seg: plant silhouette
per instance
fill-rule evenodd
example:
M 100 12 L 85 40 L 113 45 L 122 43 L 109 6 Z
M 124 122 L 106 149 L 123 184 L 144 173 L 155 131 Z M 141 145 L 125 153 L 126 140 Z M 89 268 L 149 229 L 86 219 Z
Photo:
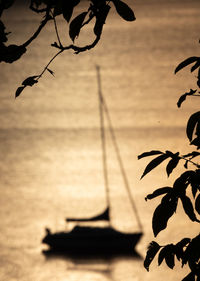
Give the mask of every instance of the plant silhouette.
M 66 50 L 73 50 L 75 54 L 88 51 L 95 47 L 100 40 L 106 20 L 113 4 L 116 11 L 121 18 L 127 21 L 135 21 L 134 11 L 124 2 L 120 0 L 89 0 L 87 9 L 83 10 L 80 14 L 74 17 L 74 12 L 81 2 L 80 0 L 29 0 L 29 9 L 34 13 L 41 14 L 41 21 L 34 33 L 30 38 L 20 45 L 8 44 L 8 38 L 9 34 L 2 20 L 0 20 L 0 62 L 9 63 L 13 63 L 21 58 L 27 51 L 27 49 L 31 44 L 40 34 L 47 24 L 53 23 L 57 40 L 50 45 L 56 50 L 55 54 L 49 61 L 39 74 L 27 77 L 16 90 L 15 97 L 18 97 L 26 87 L 32 87 L 37 83 L 46 71 L 54 76 L 54 71 L 50 69 L 51 63 Z M 163 162 L 167 160 L 166 171 L 168 177 L 181 162 L 185 170 L 174 182 L 173 186 L 162 187 L 147 195 L 145 199 L 150 200 L 162 195 L 161 203 L 157 207 L 154 212 L 152 220 L 152 226 L 155 237 L 163 230 L 166 229 L 169 219 L 175 214 L 179 200 L 181 202 L 185 213 L 192 222 L 199 223 L 200 207 L 200 166 L 196 160 L 200 155 L 200 110 L 190 116 L 186 128 L 186 134 L 190 144 L 194 146 L 195 150 L 189 153 L 185 153 L 153 150 L 149 152 L 145 152 L 138 156 L 139 160 L 145 157 L 154 157 L 146 167 L 141 177 L 142 178 Z M 175 256 L 182 266 L 189 265 L 190 273 L 181 281 L 200 281 L 200 236 L 198 233 L 197 236 L 192 238 L 186 237 L 174 244 L 160 245 L 153 240 L 149 245 L 144 263 L 145 268 L 148 270 L 151 263 L 156 256 L 158 256 L 158 265 L 165 261 L 168 267 L 173 269 L 175 265 Z M 186 99 L 200 96 L 200 57 L 193 56 L 186 59 L 177 66 L 175 73 L 186 67 L 191 66 L 191 73 L 197 72 L 197 87 L 186 92 L 178 99 L 177 106 L 180 108 Z M 66 46 L 62 44 L 62 39 L 58 31 L 57 22 L 57 17 L 61 17 L 66 21 L 69 26 L 69 37 L 73 43 Z M 94 39 L 83 47 L 75 44 L 77 38 L 86 25 L 90 25 L 93 31 Z M 0 0 L 0 16 L 14 5 L 15 0 Z M 189 197 L 187 191 L 190 189 L 192 193 L 192 198 Z
M 53 22 L 57 39 L 58 40 L 50 45 L 57 50 L 54 56 L 49 61 L 40 74 L 28 77 L 23 81 L 21 86 L 16 89 L 15 97 L 18 97 L 27 86 L 34 86 L 47 70 L 52 76 L 54 73 L 49 67 L 56 57 L 65 51 L 69 50 L 73 50 L 75 54 L 87 51 L 95 47 L 101 38 L 103 27 L 109 14 L 111 7 L 111 2 L 121 18 L 127 21 L 134 21 L 135 17 L 134 13 L 130 7 L 127 4 L 120 0 L 92 0 L 88 1 L 88 6 L 89 7 L 76 16 L 72 16 L 74 11 L 81 1 L 79 0 L 61 0 L 57 1 L 53 0 L 29 0 L 29 9 L 42 16 L 42 20 L 37 29 L 34 33 L 27 41 L 20 45 L 5 45 L 8 40 L 8 34 L 11 32 L 7 32 L 4 24 L 0 19 L 0 62 L 12 63 L 18 60 L 27 51 L 27 47 L 38 37 L 41 31 L 49 22 Z M 72 44 L 65 46 L 61 43 L 61 39 L 57 27 L 57 17 L 61 16 L 69 26 L 69 36 L 72 42 Z M 84 27 L 91 23 L 93 30 L 94 40 L 85 46 L 79 46 L 75 44 L 75 41 L 78 37 Z M 2 0 L 0 3 L 0 16 L 7 9 L 13 6 L 15 0 Z
M 200 222 L 198 218 L 200 214 L 200 166 L 196 160 L 200 155 L 199 148 L 200 150 L 200 112 L 198 111 L 190 116 L 186 128 L 186 134 L 190 144 L 191 145 L 195 146 L 195 150 L 186 154 L 176 153 L 169 151 L 161 152 L 163 151 L 153 150 L 149 152 L 145 152 L 138 156 L 138 159 L 151 156 L 155 157 L 146 167 L 141 177 L 142 178 L 164 161 L 168 161 L 166 167 L 166 172 L 169 177 L 179 163 L 182 163 L 185 171 L 175 180 L 173 186 L 162 187 L 155 190 L 153 193 L 146 196 L 145 200 L 150 200 L 159 196 L 162 196 L 161 202 L 157 207 L 154 212 L 152 220 L 152 227 L 155 238 L 162 230 L 166 229 L 169 219 L 175 214 L 179 200 L 182 203 L 183 209 L 186 215 L 192 221 L 196 223 Z M 182 266 L 189 265 L 190 273 L 181 280 L 184 281 L 200 281 L 200 233 L 196 237 L 190 238 L 183 238 L 175 244 L 159 245 L 156 241 L 152 241 L 149 245 L 144 262 L 144 266 L 149 272 L 149 266 L 157 254 L 158 257 L 158 265 L 165 261 L 168 267 L 173 269 L 175 265 L 175 256 Z M 197 87 L 183 94 L 178 100 L 177 105 L 179 109 L 187 97 L 200 96 L 200 57 L 193 56 L 186 59 L 177 66 L 175 70 L 175 74 L 182 69 L 192 64 L 191 72 L 197 71 Z M 188 195 L 189 190 L 191 190 L 191 199 Z

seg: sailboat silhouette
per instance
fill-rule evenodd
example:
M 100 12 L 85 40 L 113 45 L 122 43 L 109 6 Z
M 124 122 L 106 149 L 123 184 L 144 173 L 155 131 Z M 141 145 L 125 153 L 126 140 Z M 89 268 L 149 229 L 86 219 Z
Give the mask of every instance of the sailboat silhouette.
M 109 113 L 105 100 L 102 93 L 101 86 L 100 68 L 96 65 L 98 84 L 99 110 L 100 116 L 100 126 L 102 150 L 102 156 L 104 180 L 106 192 L 107 206 L 103 212 L 94 216 L 86 218 L 67 218 L 66 221 L 78 223 L 85 222 L 94 222 L 103 221 L 107 222 L 107 226 L 100 227 L 98 226 L 88 226 L 76 224 L 71 231 L 65 232 L 60 232 L 52 233 L 48 228 L 46 235 L 43 239 L 42 242 L 49 245 L 51 251 L 64 251 L 69 254 L 80 255 L 94 254 L 97 255 L 104 254 L 108 255 L 133 254 L 135 253 L 135 247 L 142 235 L 142 226 L 135 204 L 131 195 L 130 188 L 122 160 Z M 127 233 L 121 232 L 114 229 L 111 224 L 110 211 L 110 201 L 108 179 L 107 159 L 105 138 L 104 119 L 105 115 L 109 126 L 109 130 L 119 164 L 119 165 L 126 189 L 139 227 L 139 232 Z

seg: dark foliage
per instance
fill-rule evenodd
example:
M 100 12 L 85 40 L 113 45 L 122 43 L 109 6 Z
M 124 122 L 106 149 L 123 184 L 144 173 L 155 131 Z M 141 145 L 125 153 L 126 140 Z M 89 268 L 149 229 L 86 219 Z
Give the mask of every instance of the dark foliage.
M 147 270 L 148 271 L 149 271 L 149 267 L 154 258 L 160 249 L 161 247 L 157 242 L 153 241 L 149 244 L 148 249 L 145 260 L 144 261 L 144 266 Z
M 23 46 L 12 45 L 6 46 L 3 43 L 0 47 L 0 62 L 12 63 L 17 60 L 20 59 L 22 55 L 26 52 L 26 48 Z
M 191 115 L 187 123 L 186 130 L 186 134 L 190 144 L 196 147 L 196 150 L 186 154 L 174 153 L 170 151 L 163 152 L 156 150 L 145 152 L 138 156 L 138 159 L 151 156 L 156 156 L 146 167 L 141 178 L 142 178 L 165 160 L 169 159 L 166 168 L 167 175 L 170 176 L 181 160 L 184 164 L 182 169 L 186 169 L 174 182 L 173 187 L 161 187 L 157 189 L 152 193 L 146 196 L 145 200 L 150 200 L 162 195 L 161 203 L 155 209 L 152 220 L 152 227 L 155 238 L 162 230 L 164 230 L 167 226 L 169 219 L 175 214 L 178 202 L 180 201 L 187 217 L 192 221 L 196 223 L 200 222 L 198 218 L 200 214 L 200 166 L 194 159 L 200 156 L 198 150 L 200 147 L 200 111 Z M 161 246 L 154 241 L 151 242 L 148 248 L 144 262 L 144 266 L 149 272 L 149 267 L 156 254 L 158 257 L 158 265 L 161 265 L 164 260 L 169 268 L 173 269 L 175 265 L 175 257 L 183 266 L 188 265 L 190 272 L 182 281 L 200 281 L 200 233 L 195 238 L 184 238 L 175 244 L 170 244 Z M 180 108 L 187 96 L 200 96 L 199 88 L 200 86 L 200 58 L 195 56 L 192 57 L 187 58 L 176 67 L 175 72 L 176 73 L 189 65 L 193 64 L 191 68 L 191 72 L 197 71 L 197 89 L 191 89 L 180 97 L 176 105 Z M 192 199 L 187 194 L 188 189 L 191 189 Z M 191 167 L 190 171 L 188 167 L 189 163 Z
M 67 50 L 72 50 L 77 54 L 90 50 L 96 46 L 101 38 L 102 32 L 111 8 L 113 6 L 120 17 L 127 21 L 135 21 L 134 11 L 124 2 L 120 0 L 89 0 L 87 9 L 74 17 L 74 12 L 81 0 L 29 0 L 29 7 L 34 13 L 41 14 L 41 21 L 38 27 L 31 37 L 25 42 L 20 45 L 8 44 L 8 36 L 10 32 L 7 31 L 4 23 L 0 20 L 0 62 L 9 63 L 13 63 L 21 58 L 27 51 L 28 46 L 38 37 L 42 29 L 50 22 L 54 24 L 57 41 L 50 45 L 58 51 L 55 54 L 49 61 L 40 74 L 27 77 L 16 90 L 15 97 L 18 97 L 26 87 L 31 87 L 36 84 L 46 71 L 53 75 L 55 73 L 48 67 L 56 57 Z M 167 160 L 166 171 L 168 178 L 180 162 L 183 163 L 184 172 L 176 179 L 171 187 L 167 186 L 158 188 L 152 193 L 147 195 L 145 200 L 150 200 L 162 195 L 161 201 L 153 213 L 152 223 L 153 233 L 156 236 L 167 227 L 170 218 L 175 214 L 179 200 L 187 217 L 192 221 L 196 223 L 200 222 L 198 218 L 200 214 L 200 166 L 196 160 L 200 155 L 198 151 L 200 147 L 200 112 L 195 112 L 189 119 L 186 128 L 186 134 L 190 145 L 192 145 L 197 149 L 192 152 L 184 154 L 177 152 L 153 150 L 149 152 L 145 152 L 138 156 L 138 159 L 155 156 L 146 167 L 141 177 L 141 179 L 166 160 Z M 144 263 L 144 267 L 149 271 L 149 267 L 155 257 L 158 256 L 158 266 L 165 262 L 169 268 L 174 269 L 176 259 L 184 266 L 187 265 L 190 270 L 189 274 L 181 281 L 200 281 L 200 233 L 195 238 L 184 238 L 175 244 L 160 245 L 153 240 L 149 245 Z M 180 108 L 187 97 L 196 97 L 200 96 L 200 57 L 196 56 L 192 56 L 184 60 L 175 68 L 175 74 L 186 67 L 191 66 L 190 73 L 197 72 L 197 80 L 195 89 L 191 89 L 183 94 L 179 99 L 176 105 Z M 70 45 L 63 46 L 57 27 L 57 17 L 61 17 L 69 25 L 69 33 L 68 35 L 72 42 Z M 89 23 L 92 28 L 94 36 L 93 41 L 84 46 L 75 45 L 75 42 L 83 29 Z M 15 0 L 0 0 L 0 17 L 9 8 L 14 5 Z M 188 197 L 187 190 L 191 188 L 192 198 Z M 188 166 L 192 167 L 189 170 Z
M 127 4 L 120 0 L 89 0 L 87 8 L 74 17 L 74 12 L 81 1 L 79 0 L 57 0 L 59 1 L 51 0 L 29 0 L 29 8 L 35 13 L 41 14 L 42 20 L 34 34 L 25 42 L 19 46 L 15 45 L 6 45 L 8 33 L 2 21 L 0 21 L 0 62 L 12 63 L 18 60 L 27 51 L 27 47 L 38 37 L 41 31 L 49 22 L 53 22 L 57 39 L 58 40 L 50 45 L 58 51 L 50 60 L 39 75 L 28 77 L 22 84 L 23 86 L 18 87 L 15 94 L 17 98 L 27 86 L 32 86 L 37 83 L 46 71 L 53 75 L 53 71 L 49 69 L 49 66 L 56 57 L 67 50 L 73 50 L 75 54 L 78 54 L 94 48 L 98 43 L 101 38 L 102 32 L 112 5 L 113 5 L 116 10 L 118 15 L 123 19 L 127 21 L 134 21 L 135 17 L 134 13 L 130 7 Z M 68 35 L 72 41 L 72 44 L 65 46 L 61 43 L 61 39 L 57 27 L 57 18 L 59 15 L 69 26 L 69 33 Z M 86 45 L 84 46 L 79 46 L 74 43 L 79 36 L 84 26 L 90 24 L 94 34 L 94 40 Z M 6 1 L 2 0 L 0 3 L 0 14 L 5 13 L 7 9 L 13 6 L 15 1 L 11 0 Z

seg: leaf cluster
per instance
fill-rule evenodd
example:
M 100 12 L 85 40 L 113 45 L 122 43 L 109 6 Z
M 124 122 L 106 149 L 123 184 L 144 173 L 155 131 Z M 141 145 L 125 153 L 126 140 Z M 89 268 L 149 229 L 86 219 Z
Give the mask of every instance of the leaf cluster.
M 161 203 L 157 207 L 154 212 L 152 220 L 152 224 L 153 232 L 156 237 L 160 231 L 164 230 L 167 226 L 168 221 L 172 215 L 176 212 L 177 206 L 179 200 L 181 202 L 184 210 L 189 219 L 194 222 L 200 222 L 197 217 L 200 213 L 200 208 L 199 204 L 200 200 L 200 170 L 198 169 L 194 171 L 190 170 L 185 172 L 179 177 L 175 181 L 172 187 L 164 187 L 156 189 L 153 193 L 147 195 L 145 199 L 150 200 L 155 198 L 159 196 L 163 196 Z M 191 199 L 187 196 L 186 192 L 187 188 L 191 189 L 193 196 L 193 201 L 195 202 L 194 207 Z
M 187 136 L 190 142 L 190 144 L 196 146 L 198 150 L 200 147 L 200 111 L 197 112 L 191 115 L 188 121 L 186 129 Z
M 195 146 L 196 150 L 186 154 L 174 153 L 170 151 L 163 152 L 158 150 L 154 150 L 140 154 L 137 159 L 154 156 L 153 160 L 148 163 L 141 177 L 142 178 L 163 162 L 167 160 L 166 170 L 167 176 L 170 176 L 181 160 L 184 163 L 183 168 L 187 170 L 177 177 L 172 186 L 167 186 L 158 188 L 152 193 L 147 195 L 145 200 L 150 200 L 161 196 L 162 198 L 159 205 L 156 208 L 153 214 L 152 221 L 152 228 L 155 237 L 163 230 L 167 227 L 169 219 L 176 213 L 178 202 L 181 202 L 184 211 L 187 216 L 192 222 L 199 223 L 200 207 L 200 166 L 196 160 L 197 160 L 200 155 L 199 149 L 200 147 L 200 110 L 189 117 L 186 127 L 186 135 L 191 145 Z M 175 265 L 175 257 L 183 266 L 187 264 L 190 269 L 190 273 L 181 281 L 200 281 L 200 234 L 192 239 L 188 238 L 184 238 L 179 242 L 175 244 L 169 244 L 161 247 L 157 242 L 153 241 L 149 245 L 144 262 L 144 266 L 149 272 L 149 267 L 154 258 L 158 255 L 158 265 L 161 265 L 164 260 L 169 268 L 173 269 Z M 186 59 L 177 66 L 175 70 L 175 74 L 192 63 L 191 72 L 197 71 L 197 88 L 184 93 L 178 100 L 177 105 L 179 109 L 188 96 L 195 97 L 200 97 L 200 57 L 194 56 Z M 188 189 L 192 195 L 188 197 Z M 188 167 L 189 163 L 192 169 Z
M 37 83 L 46 71 L 53 75 L 53 71 L 49 69 L 49 65 L 53 62 L 56 57 L 67 50 L 73 50 L 77 54 L 94 48 L 98 43 L 101 38 L 102 32 L 111 8 L 111 5 L 113 5 L 118 15 L 125 21 L 133 21 L 136 19 L 133 10 L 124 2 L 120 0 L 88 0 L 88 7 L 84 6 L 84 10 L 79 13 L 78 15 L 74 16 L 74 12 L 80 3 L 80 0 L 30 0 L 29 8 L 34 12 L 42 15 L 42 20 L 37 29 L 34 33 L 27 41 L 20 45 L 6 45 L 8 32 L 5 31 L 5 27 L 2 21 L 0 21 L 0 62 L 12 63 L 21 58 L 22 55 L 27 51 L 27 47 L 37 38 L 41 31 L 46 25 L 50 21 L 54 23 L 55 30 L 57 41 L 50 45 L 58 50 L 58 51 L 50 60 L 39 75 L 37 75 Z M 89 23 L 93 24 L 93 28 L 94 40 L 85 46 L 78 46 L 74 44 L 75 40 L 78 38 L 84 26 L 88 25 Z M 58 16 L 62 17 L 69 27 L 68 36 L 72 40 L 72 44 L 65 46 L 61 43 L 61 39 L 59 33 L 56 20 Z M 14 4 L 14 0 L 7 0 L 9 1 L 2 0 L 0 3 L 0 13 L 2 14 L 4 10 L 9 8 Z M 25 88 L 22 81 L 22 86 L 18 87 L 15 94 L 17 98 Z M 33 84 L 28 86 L 33 86 L 36 82 L 35 79 Z M 24 80 L 31 78 L 29 77 Z
M 146 167 L 141 177 L 141 179 L 147 174 L 155 168 L 165 160 L 168 159 L 170 159 L 166 168 L 166 169 L 168 176 L 171 174 L 174 169 L 178 164 L 181 158 L 179 155 L 179 152 L 175 153 L 175 154 L 170 151 L 163 152 L 158 150 L 152 150 L 154 151 L 146 152 L 145 152 L 138 156 L 138 160 L 139 159 L 149 156 L 155 155 L 159 155 L 150 162 Z
M 200 87 L 200 57 L 194 56 L 192 57 L 190 57 L 181 62 L 176 68 L 175 70 L 175 74 L 181 70 L 182 69 L 186 67 L 191 64 L 193 64 L 193 65 L 190 70 L 191 70 L 191 72 L 197 71 L 197 83 L 198 89 L 192 90 L 194 89 L 190 89 L 190 91 L 185 93 L 182 95 L 180 97 L 177 103 L 177 106 L 180 108 L 183 102 L 186 100 L 187 96 L 199 97 L 200 96 L 200 92 L 198 90 Z
M 153 241 L 149 244 L 145 260 L 144 261 L 144 266 L 149 272 L 149 267 L 156 255 L 158 256 L 158 265 L 162 265 L 163 260 L 169 268 L 173 269 L 175 265 L 175 259 L 182 263 L 182 267 L 187 264 L 191 271 L 186 277 L 181 280 L 184 281 L 200 281 L 200 250 L 199 252 L 200 244 L 200 236 L 199 234 L 192 239 L 188 238 L 184 238 L 176 244 L 168 244 L 164 246 L 160 246 L 157 242 Z
M 22 86 L 18 87 L 16 91 L 15 97 L 17 98 L 26 87 L 28 86 L 32 87 L 34 84 L 38 83 L 38 77 L 37 75 L 35 76 L 31 76 L 27 78 L 22 82 Z

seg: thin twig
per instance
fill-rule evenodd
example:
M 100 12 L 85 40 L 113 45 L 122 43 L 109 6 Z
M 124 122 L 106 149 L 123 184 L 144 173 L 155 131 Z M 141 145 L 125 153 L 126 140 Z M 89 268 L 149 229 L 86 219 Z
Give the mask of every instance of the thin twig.
M 59 44 L 60 47 L 62 47 L 62 45 L 58 31 L 56 20 L 54 15 L 52 14 L 53 19 L 54 23 L 55 30 L 56 34 Z
M 179 158 L 188 162 L 189 162 L 199 168 L 199 164 L 196 163 L 191 160 L 186 158 L 182 156 L 179 156 Z
M 97 36 L 93 42 L 89 45 L 83 46 L 85 47 L 80 47 L 72 44 L 64 47 L 62 46 L 60 46 L 54 43 L 50 45 L 52 46 L 59 49 L 65 51 L 63 50 L 67 50 L 71 49 L 75 51 L 75 54 L 77 54 L 91 49 L 95 47 L 99 41 L 100 40 L 100 36 Z
M 43 70 L 40 75 L 39 74 L 37 80 L 39 80 L 42 76 L 49 66 L 57 56 L 63 52 L 65 50 L 60 50 L 60 51 L 56 53 L 48 63 Z

